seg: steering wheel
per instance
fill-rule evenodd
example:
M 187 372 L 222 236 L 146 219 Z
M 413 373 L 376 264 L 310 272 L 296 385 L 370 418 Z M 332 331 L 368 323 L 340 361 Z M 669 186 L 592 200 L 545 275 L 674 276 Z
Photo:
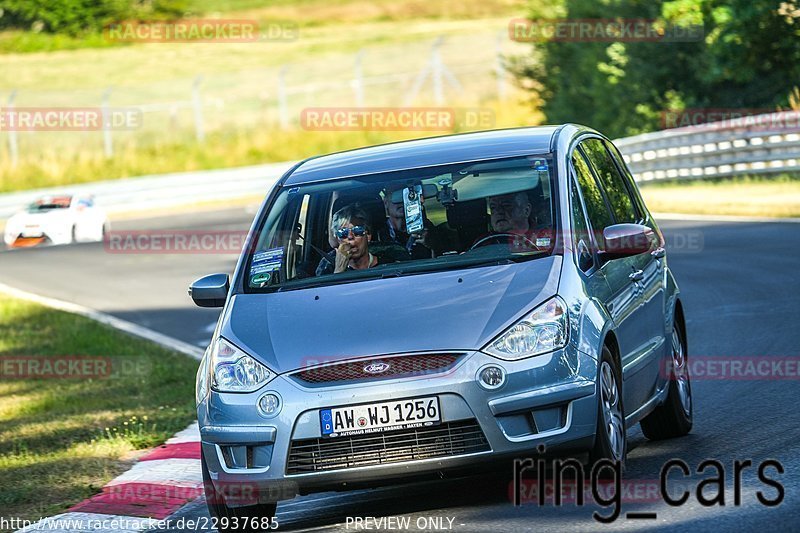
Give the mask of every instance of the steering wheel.
M 470 251 L 476 248 L 485 244 L 486 242 L 494 240 L 498 240 L 502 238 L 512 239 L 516 239 L 521 237 L 525 241 L 532 247 L 537 250 L 540 248 L 537 245 L 527 237 L 523 235 L 518 234 L 506 233 L 499 233 L 493 234 L 480 239 L 471 246 L 469 250 Z

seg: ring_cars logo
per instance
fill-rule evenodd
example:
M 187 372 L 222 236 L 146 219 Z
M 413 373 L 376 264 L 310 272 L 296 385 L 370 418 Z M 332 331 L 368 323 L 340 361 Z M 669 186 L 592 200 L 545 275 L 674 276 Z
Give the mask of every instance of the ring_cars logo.
M 363 368 L 364 372 L 371 374 L 378 374 L 386 372 L 390 368 L 390 364 L 383 362 L 375 362 L 367 365 Z

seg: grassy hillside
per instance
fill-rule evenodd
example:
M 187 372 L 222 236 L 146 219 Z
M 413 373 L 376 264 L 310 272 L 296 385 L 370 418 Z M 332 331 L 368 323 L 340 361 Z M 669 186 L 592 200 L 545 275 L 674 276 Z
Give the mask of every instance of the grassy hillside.
M 15 89 L 17 107 L 97 107 L 108 90 L 110 106 L 148 106 L 140 129 L 112 132 L 113 157 L 106 157 L 102 132 L 21 132 L 16 135 L 19 163 L 12 166 L 8 133 L 0 131 L 0 192 L 165 172 L 227 167 L 291 159 L 376 143 L 451 132 L 397 131 L 327 132 L 302 130 L 297 120 L 305 107 L 357 105 L 352 81 L 360 60 L 365 106 L 444 106 L 487 109 L 494 113 L 494 128 L 538 124 L 543 119 L 525 93 L 507 78 L 501 98 L 495 73 L 498 59 L 529 50 L 527 46 L 510 42 L 505 34 L 509 19 L 526 12 L 523 3 L 506 0 L 422 1 L 305 0 L 261 3 L 250 0 L 195 0 L 191 9 L 208 17 L 258 20 L 264 23 L 287 22 L 298 26 L 298 39 L 241 43 L 170 43 L 124 44 L 95 43 L 96 36 L 83 36 L 83 41 L 61 36 L 13 32 L 0 33 L 0 50 L 8 39 L 74 39 L 71 45 L 55 51 L 0 54 L 0 107 Z M 434 41 L 443 37 L 440 55 L 456 82 L 444 81 L 444 104 L 434 102 L 432 77 L 428 76 L 411 102 L 404 101 L 429 64 Z M 197 142 L 192 86 L 198 80 L 205 142 Z M 286 89 L 286 125 L 281 126 L 281 78 Z M 454 131 L 486 128 L 460 124 Z

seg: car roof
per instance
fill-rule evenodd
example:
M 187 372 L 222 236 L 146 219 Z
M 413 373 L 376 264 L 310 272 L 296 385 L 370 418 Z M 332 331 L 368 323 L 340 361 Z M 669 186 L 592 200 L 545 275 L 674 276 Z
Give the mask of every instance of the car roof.
M 486 131 L 450 135 L 398 142 L 356 149 L 307 159 L 294 168 L 284 181 L 284 185 L 295 185 L 363 175 L 489 159 L 493 159 L 551 152 L 553 137 L 562 126 L 540 126 Z

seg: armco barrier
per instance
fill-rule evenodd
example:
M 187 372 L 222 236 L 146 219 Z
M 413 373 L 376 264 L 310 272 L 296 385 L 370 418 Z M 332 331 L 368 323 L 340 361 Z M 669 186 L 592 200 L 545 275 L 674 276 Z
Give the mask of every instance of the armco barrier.
M 759 175 L 800 171 L 800 130 L 796 126 L 800 120 L 800 110 L 747 117 L 743 120 L 731 120 L 660 131 L 615 140 L 637 181 L 723 177 L 746 174 Z M 287 162 L 227 169 L 149 176 L 27 191 L 0 195 L 0 221 L 5 219 L 38 196 L 46 194 L 93 193 L 98 204 L 111 213 L 227 199 L 251 195 L 264 195 L 275 182 L 293 163 Z
M 94 194 L 97 205 L 110 213 L 143 210 L 255 195 L 265 196 L 276 181 L 294 163 L 287 162 L 254 166 L 139 177 L 25 191 L 0 195 L 0 220 L 4 220 L 39 196 L 50 194 Z
M 739 175 L 765 175 L 800 171 L 800 130 L 797 126 L 800 121 L 800 111 L 785 111 L 768 114 L 731 119 L 723 121 L 654 132 L 615 140 L 637 181 L 646 182 L 655 180 L 724 177 Z

